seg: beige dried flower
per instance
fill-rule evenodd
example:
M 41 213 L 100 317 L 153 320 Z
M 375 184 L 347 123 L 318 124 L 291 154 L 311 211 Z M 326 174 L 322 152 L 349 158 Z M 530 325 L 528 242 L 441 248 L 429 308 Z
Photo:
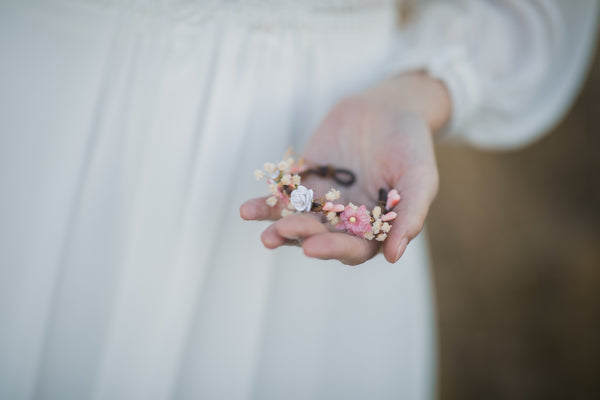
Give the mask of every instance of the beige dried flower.
M 374 235 L 375 234 L 379 233 L 380 230 L 382 226 L 382 222 L 380 219 L 376 219 L 372 226 L 373 230 Z
M 291 183 L 291 178 L 290 174 L 285 174 L 281 179 L 281 183 L 285 185 L 290 185 Z
M 381 234 L 377 235 L 376 240 L 379 241 L 383 241 L 387 238 L 387 234 L 385 233 L 379 233 Z
M 280 161 L 277 166 L 277 167 L 280 171 L 284 173 L 287 172 L 290 166 L 289 165 L 286 161 Z
M 391 226 L 388 222 L 384 222 L 381 227 L 381 231 L 386 233 L 390 231 L 391 227 Z
M 277 198 L 274 196 L 270 196 L 270 197 L 266 199 L 266 204 L 270 206 L 271 207 L 275 206 L 277 203 Z
M 337 217 L 337 213 L 332 211 L 331 211 L 327 213 L 326 216 L 329 221 L 331 221 L 335 218 Z
M 336 190 L 337 189 L 332 188 L 325 196 L 328 201 L 334 201 L 340 198 L 341 194 L 340 191 Z
M 367 232 L 364 234 L 364 238 L 368 240 L 373 240 L 375 237 L 373 232 Z
M 266 162 L 263 167 L 265 171 L 269 174 L 274 174 L 276 169 L 275 164 L 270 162 Z
M 291 210 L 287 209 L 282 209 L 281 214 L 282 217 L 285 217 L 290 216 L 295 214 L 295 212 Z
M 381 208 L 380 206 L 377 206 L 373 209 L 372 213 L 373 217 L 377 219 L 380 218 L 381 214 Z
M 278 184 L 274 183 L 268 185 L 268 189 L 270 194 L 277 195 L 279 193 L 278 188 Z
M 293 185 L 298 186 L 301 184 L 301 179 L 300 175 L 296 175 L 298 174 L 292 176 L 291 181 Z
M 258 169 L 254 171 L 254 177 L 257 179 L 255 180 L 260 180 L 265 177 L 264 172 Z

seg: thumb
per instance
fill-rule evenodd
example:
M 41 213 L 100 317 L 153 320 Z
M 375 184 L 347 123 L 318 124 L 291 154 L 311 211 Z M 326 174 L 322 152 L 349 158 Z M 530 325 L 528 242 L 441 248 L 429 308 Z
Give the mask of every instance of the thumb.
M 243 203 L 240 207 L 240 217 L 246 220 L 277 220 L 281 218 L 281 211 L 287 207 L 282 201 L 278 201 L 274 206 L 267 205 L 267 200 L 270 196 L 265 197 L 255 198 Z

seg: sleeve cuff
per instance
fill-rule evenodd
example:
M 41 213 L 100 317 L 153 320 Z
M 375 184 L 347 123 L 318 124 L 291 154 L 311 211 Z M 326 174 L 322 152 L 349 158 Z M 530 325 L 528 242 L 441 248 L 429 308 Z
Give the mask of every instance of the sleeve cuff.
M 458 135 L 464 127 L 467 122 L 473 117 L 479 107 L 481 100 L 480 88 L 476 78 L 476 74 L 472 66 L 466 56 L 466 50 L 460 46 L 447 47 L 428 61 L 422 63 L 420 68 L 430 75 L 431 77 L 439 80 L 444 83 L 449 93 L 452 105 L 452 110 L 450 120 L 438 135 L 439 138 L 449 138 Z
M 403 60 L 389 63 L 391 67 L 388 71 L 388 76 L 406 72 L 420 70 L 425 71 L 429 76 L 442 82 L 447 88 L 452 104 L 452 110 L 450 120 L 442 130 L 438 133 L 437 138 L 444 138 L 457 137 L 471 118 L 476 114 L 481 102 L 481 92 L 479 83 L 474 69 L 468 58 L 466 49 L 459 45 L 452 45 L 436 52 L 430 51 L 420 51 L 410 57 L 397 57 Z

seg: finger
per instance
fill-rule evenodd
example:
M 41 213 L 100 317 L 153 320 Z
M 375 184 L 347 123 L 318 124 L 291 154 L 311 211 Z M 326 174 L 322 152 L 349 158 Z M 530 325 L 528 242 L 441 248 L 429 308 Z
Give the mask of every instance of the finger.
M 303 214 L 301 215 L 296 215 L 283 218 L 270 225 L 261 235 L 261 239 L 266 248 L 273 249 L 285 245 L 292 245 L 296 246 L 300 244 L 305 237 L 316 234 L 327 232 L 327 228 L 312 214 Z
M 261 235 L 261 240 L 264 246 L 269 249 L 275 249 L 288 243 L 288 239 L 280 235 L 275 228 L 274 224 L 271 224 L 265 229 Z
M 276 220 L 281 218 L 281 211 L 284 206 L 280 200 L 276 205 L 272 207 L 266 204 L 266 199 L 269 197 L 262 197 L 260 198 L 255 198 L 247 201 L 240 206 L 240 216 L 245 220 Z
M 398 261 L 404 252 L 409 242 L 419 234 L 423 228 L 430 206 L 437 193 L 437 176 L 433 176 L 425 179 L 421 179 L 421 183 L 400 185 L 402 188 L 398 190 L 401 196 L 401 201 L 393 208 L 397 215 L 396 219 L 391 222 L 392 227 L 384 243 L 383 248 L 384 256 L 390 263 L 394 263 Z
M 338 232 L 329 232 L 311 236 L 306 239 L 303 244 L 303 252 L 309 257 L 327 260 L 332 259 L 336 259 L 347 265 L 357 265 L 362 263 L 373 257 L 378 252 L 379 246 L 379 242 L 370 241 L 344 233 Z
M 328 232 L 328 230 L 324 224 L 320 221 L 320 217 L 312 214 L 300 214 L 298 215 L 293 215 L 279 220 L 272 224 L 279 235 L 285 239 L 294 240 L 304 239 L 310 236 Z

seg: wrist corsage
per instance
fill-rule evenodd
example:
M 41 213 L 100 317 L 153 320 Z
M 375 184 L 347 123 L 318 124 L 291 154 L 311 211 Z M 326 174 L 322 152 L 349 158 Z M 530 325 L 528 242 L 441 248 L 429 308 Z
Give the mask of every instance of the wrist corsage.
M 266 200 L 266 204 L 273 207 L 281 201 L 285 206 L 280 213 L 282 217 L 305 212 L 323 213 L 328 221 L 337 229 L 344 230 L 353 235 L 370 240 L 384 241 L 391 228 L 391 222 L 398 216 L 392 209 L 400 200 L 400 195 L 396 189 L 388 190 L 380 189 L 378 202 L 371 211 L 365 205 L 343 204 L 335 202 L 341 197 L 341 192 L 333 187 L 323 197 L 315 199 L 313 190 L 302 185 L 302 177 L 312 174 L 330 178 L 343 186 L 350 186 L 355 182 L 355 176 L 351 171 L 330 166 L 308 166 L 301 157 L 298 161 L 291 157 L 287 157 L 277 164 L 269 162 L 265 163 L 262 170 L 255 170 L 254 175 L 257 180 L 266 179 L 270 196 Z

